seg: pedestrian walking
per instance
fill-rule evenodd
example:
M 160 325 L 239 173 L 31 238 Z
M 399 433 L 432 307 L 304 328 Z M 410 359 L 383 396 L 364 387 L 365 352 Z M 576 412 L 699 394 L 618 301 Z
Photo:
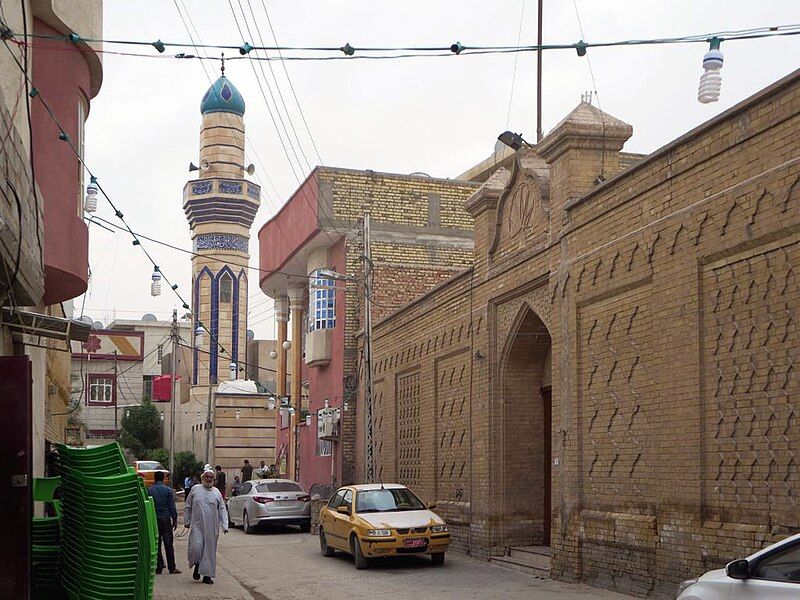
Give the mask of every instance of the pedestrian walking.
M 253 468 L 248 459 L 245 459 L 243 466 L 241 470 L 242 478 L 243 483 L 248 481 L 252 479 Z
M 188 560 L 193 569 L 193 579 L 199 580 L 201 576 L 204 584 L 214 584 L 213 579 L 216 575 L 216 553 L 220 526 L 224 533 L 228 534 L 228 513 L 223 499 L 219 491 L 214 485 L 214 471 L 210 465 L 206 465 L 202 475 L 202 485 L 197 485 L 193 487 L 186 501 L 184 513 L 184 526 L 189 529 L 188 554 Z
M 164 482 L 164 473 L 157 470 L 154 474 L 154 483 L 149 487 L 148 492 L 153 499 L 156 512 L 159 543 L 158 549 L 156 573 L 161 574 L 165 565 L 162 553 L 162 543 L 165 549 L 167 566 L 170 574 L 177 574 L 181 572 L 176 568 L 173 541 L 173 532 L 177 527 L 177 513 L 173 491 Z
M 191 488 L 195 485 L 199 483 L 199 478 L 196 474 L 191 474 L 186 477 L 184 481 L 184 499 L 188 498 Z
M 222 469 L 220 465 L 216 465 L 215 469 L 216 471 L 216 477 L 215 486 L 220 492 L 224 500 L 226 497 L 226 476 Z

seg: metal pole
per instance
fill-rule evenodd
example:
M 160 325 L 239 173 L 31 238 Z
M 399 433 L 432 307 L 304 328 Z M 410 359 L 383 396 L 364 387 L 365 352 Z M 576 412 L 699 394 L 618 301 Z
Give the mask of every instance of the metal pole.
M 177 309 L 173 309 L 173 315 L 171 333 L 172 343 L 171 372 L 170 420 L 169 462 L 170 479 L 174 488 L 175 423 L 176 413 L 176 397 L 177 363 L 178 341 L 178 332 Z
M 118 420 L 118 396 L 119 396 L 116 392 L 118 386 L 117 375 L 117 350 L 114 350 L 114 392 L 115 396 L 114 401 L 114 439 L 118 440 L 119 421 Z
M 206 439 L 205 456 L 206 464 L 210 464 L 211 460 L 210 455 L 211 424 L 212 412 L 213 390 L 210 373 L 209 371 L 209 384 L 207 402 L 207 413 L 205 425 L 206 429 Z
M 371 343 L 372 339 L 371 299 L 372 289 L 372 269 L 370 231 L 370 215 L 366 213 L 363 222 L 365 294 L 365 340 L 364 344 L 365 366 L 365 482 L 370 483 L 374 481 L 374 474 L 373 411 L 373 376 Z
M 537 126 L 536 135 L 537 145 L 543 137 L 542 122 L 542 52 L 540 48 L 537 52 L 537 85 L 536 108 L 536 116 Z M 541 47 L 543 43 L 543 21 L 542 17 L 543 5 L 543 0 L 538 0 L 538 7 L 537 44 Z

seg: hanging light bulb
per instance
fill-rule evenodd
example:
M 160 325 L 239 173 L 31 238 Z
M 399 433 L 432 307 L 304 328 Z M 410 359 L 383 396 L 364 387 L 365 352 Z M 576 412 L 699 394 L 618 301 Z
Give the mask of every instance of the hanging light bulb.
M 195 346 L 201 346 L 203 342 L 205 333 L 204 328 L 199 323 L 195 330 Z
M 240 418 L 240 411 L 241 410 L 237 409 L 235 414 L 235 418 L 238 419 Z
M 277 351 L 274 349 L 272 349 L 269 353 L 270 358 L 274 360 L 277 359 L 278 355 Z
M 90 176 L 90 182 L 86 188 L 86 195 L 84 201 L 84 210 L 89 213 L 94 213 L 97 209 L 97 199 L 98 189 L 96 176 Z
M 287 340 L 282 343 L 282 345 L 283 349 L 288 351 L 291 347 L 292 346 L 292 342 L 289 340 Z
M 723 55 L 719 49 L 722 39 L 713 36 L 710 41 L 710 50 L 704 55 L 703 62 L 704 73 L 701 76 L 698 91 L 698 101 L 705 104 L 718 101 L 722 83 L 720 71 L 723 65 Z
M 158 266 L 155 266 L 152 276 L 151 291 L 151 296 L 159 296 L 161 293 L 161 281 L 162 277 Z

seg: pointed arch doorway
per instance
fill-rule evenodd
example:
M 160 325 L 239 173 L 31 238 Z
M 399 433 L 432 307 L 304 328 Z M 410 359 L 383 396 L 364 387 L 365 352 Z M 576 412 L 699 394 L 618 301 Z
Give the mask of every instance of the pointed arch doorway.
M 502 480 L 503 544 L 506 548 L 517 546 L 549 546 L 551 535 L 552 396 L 550 375 L 551 363 L 551 336 L 544 322 L 529 306 L 523 305 L 516 319 L 502 358 L 500 375 L 503 400 Z

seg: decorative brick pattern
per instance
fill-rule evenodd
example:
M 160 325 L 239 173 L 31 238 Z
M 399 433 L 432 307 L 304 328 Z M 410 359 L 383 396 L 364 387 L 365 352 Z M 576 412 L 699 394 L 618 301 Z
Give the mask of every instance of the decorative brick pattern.
M 469 458 L 468 446 L 469 442 L 469 353 L 462 351 L 436 361 L 436 405 L 435 409 L 437 428 L 435 477 L 437 492 L 437 500 L 460 502 L 469 502 L 470 490 L 464 483 L 468 480 Z
M 420 372 L 414 372 L 397 377 L 398 398 L 397 435 L 397 451 L 398 477 L 412 487 L 419 484 L 421 472 L 420 465 L 420 429 L 421 425 L 420 412 Z
M 800 393 L 797 312 L 800 296 L 796 271 L 800 262 L 800 240 L 783 246 L 705 270 L 703 282 L 706 312 L 705 347 L 701 349 L 707 364 L 705 388 L 705 461 L 704 484 L 706 517 L 742 523 L 761 523 L 765 512 L 782 525 L 794 529 L 800 527 L 798 496 L 800 492 L 800 473 L 798 469 L 800 441 L 800 410 L 793 401 Z
M 584 507 L 598 509 L 611 504 L 621 507 L 637 506 L 642 498 L 647 479 L 651 475 L 648 444 L 646 439 L 648 406 L 647 399 L 650 390 L 649 357 L 646 351 L 651 348 L 648 305 L 652 290 L 646 285 L 579 309 L 579 360 L 583 453 L 580 459 Z

